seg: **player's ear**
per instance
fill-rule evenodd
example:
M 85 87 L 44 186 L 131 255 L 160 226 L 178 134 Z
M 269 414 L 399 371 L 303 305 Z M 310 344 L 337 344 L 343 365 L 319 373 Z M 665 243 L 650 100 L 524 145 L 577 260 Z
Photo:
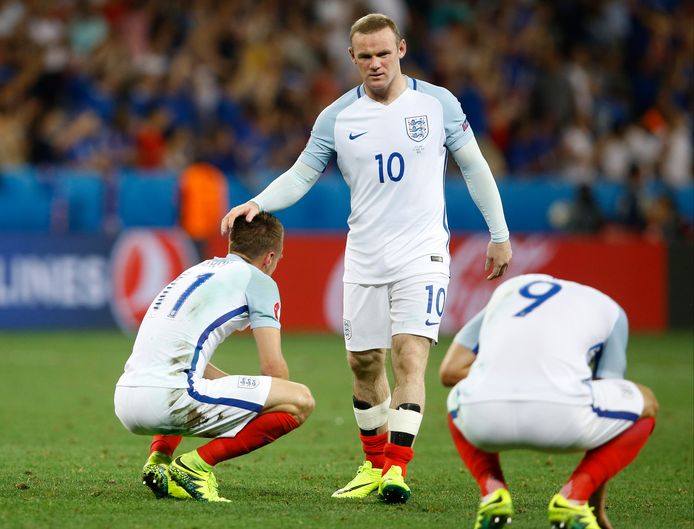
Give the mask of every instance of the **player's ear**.
M 350 56 L 351 60 L 354 64 L 356 64 L 356 60 L 353 47 L 350 46 L 348 49 L 348 52 Z
M 398 55 L 400 59 L 404 58 L 404 57 L 406 53 L 406 44 L 405 39 L 401 39 L 401 40 L 398 47 Z

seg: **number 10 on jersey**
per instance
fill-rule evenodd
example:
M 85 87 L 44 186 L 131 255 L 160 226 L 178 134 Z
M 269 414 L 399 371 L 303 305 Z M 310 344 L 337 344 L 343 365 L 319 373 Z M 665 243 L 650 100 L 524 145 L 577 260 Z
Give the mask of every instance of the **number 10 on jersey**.
M 389 179 L 394 182 L 400 181 L 404 175 L 405 167 L 404 157 L 398 152 L 394 152 L 389 155 L 385 164 L 385 168 Z M 375 159 L 378 163 L 379 183 L 385 183 L 384 170 L 384 155 L 380 153 L 375 156 Z M 395 169 L 397 169 L 397 174 L 395 173 Z

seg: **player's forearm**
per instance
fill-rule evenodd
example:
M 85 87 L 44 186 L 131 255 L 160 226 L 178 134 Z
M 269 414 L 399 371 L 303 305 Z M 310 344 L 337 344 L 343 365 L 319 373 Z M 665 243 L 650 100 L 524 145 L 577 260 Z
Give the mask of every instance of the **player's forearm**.
M 260 369 L 262 375 L 285 379 L 289 379 L 289 372 L 287 364 L 281 352 L 281 338 L 279 329 L 272 327 L 259 327 L 252 330 L 258 350 Z
M 261 365 L 261 374 L 267 376 L 289 380 L 289 372 L 288 367 L 285 360 L 271 362 L 265 365 Z
M 449 348 L 443 360 L 439 370 L 439 375 L 441 383 L 446 387 L 451 387 L 457 384 L 461 380 L 467 377 L 471 367 L 476 358 L 475 353 L 468 348 L 454 341 Z
M 502 203 L 497 186 L 488 164 L 484 158 L 474 138 L 465 145 L 453 153 L 454 159 L 460 168 L 465 179 L 471 196 L 486 221 L 493 242 L 505 242 L 510 238 L 504 215 Z
M 319 172 L 302 162 L 298 160 L 292 167 L 273 181 L 259 194 L 250 200 L 257 204 L 261 211 L 273 212 L 291 206 L 304 196 L 317 180 L 320 174 Z

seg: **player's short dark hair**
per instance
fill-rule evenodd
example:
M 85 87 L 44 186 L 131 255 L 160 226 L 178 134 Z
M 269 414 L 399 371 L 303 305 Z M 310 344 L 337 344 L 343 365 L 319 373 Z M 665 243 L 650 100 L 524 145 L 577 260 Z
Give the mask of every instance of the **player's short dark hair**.
M 400 31 L 394 20 L 387 16 L 379 13 L 372 13 L 358 19 L 351 27 L 349 38 L 351 44 L 354 34 L 357 33 L 368 34 L 377 32 L 385 28 L 390 28 L 395 35 L 396 45 L 398 45 L 402 39 Z
M 280 252 L 281 248 L 284 230 L 282 225 L 278 219 L 270 213 L 266 212 L 260 212 L 255 216 L 251 222 L 247 222 L 243 215 L 236 218 L 229 234 L 229 251 L 242 254 L 250 259 L 254 259 L 271 250 Z

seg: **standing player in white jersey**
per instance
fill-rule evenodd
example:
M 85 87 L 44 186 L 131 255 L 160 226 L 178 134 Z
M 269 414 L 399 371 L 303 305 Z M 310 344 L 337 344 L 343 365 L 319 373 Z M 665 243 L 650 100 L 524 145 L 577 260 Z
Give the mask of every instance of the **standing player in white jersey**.
M 490 228 L 491 237 L 485 265 L 489 280 L 503 275 L 510 261 L 511 247 L 498 190 L 490 170 L 479 149 L 458 100 L 446 89 L 402 75 L 399 64 L 407 49 L 394 22 L 382 14 L 370 14 L 356 21 L 351 29 L 349 53 L 364 82 L 328 106 L 317 118 L 309 142 L 296 163 L 251 201 L 233 208 L 221 222 L 224 233 L 239 215 L 251 220 L 259 211 L 275 211 L 294 204 L 310 189 L 335 153 L 340 170 L 351 190 L 351 211 L 345 257 L 344 290 L 344 332 L 349 364 L 353 373 L 353 407 L 366 459 L 353 480 L 332 495 L 337 498 L 363 498 L 377 489 L 386 502 L 406 502 L 411 492 L 404 480 L 406 468 L 413 455 L 412 445 L 420 427 L 425 400 L 424 375 L 431 342 L 437 342 L 449 278 L 449 239 L 444 194 L 447 153 L 451 152 L 463 173 L 472 196 Z M 391 349 L 395 382 L 392 397 L 386 373 L 386 349 Z
M 449 425 L 458 452 L 480 488 L 482 496 L 475 529 L 499 529 L 511 520 L 512 504 L 500 465 L 498 452 L 505 449 L 526 448 L 553 452 L 586 451 L 585 456 L 562 489 L 549 503 L 549 520 L 554 528 L 612 529 L 604 507 L 607 481 L 632 461 L 648 439 L 654 427 L 658 404 L 650 389 L 623 379 L 625 373 L 628 325 L 625 313 L 615 301 L 591 287 L 545 275 L 520 275 L 505 282 L 496 289 L 486 307 L 466 324 L 456 336 L 440 368 L 441 381 L 447 386 L 454 386 L 448 397 Z
M 261 213 L 249 223 L 240 219 L 233 231 L 229 256 L 205 261 L 187 270 L 163 289 L 151 304 L 140 327 L 131 355 L 117 384 L 114 401 L 116 414 L 127 429 L 135 434 L 154 434 L 149 457 L 143 469 L 143 482 L 159 497 L 193 498 L 200 501 L 229 501 L 220 497 L 212 469 L 215 464 L 260 448 L 296 428 L 310 415 L 314 405 L 311 393 L 304 385 L 288 381 L 288 369 L 280 347 L 280 301 L 277 286 L 271 277 L 282 255 L 283 227 L 270 213 Z M 232 333 L 248 327 L 252 329 L 258 352 L 261 375 L 228 375 L 210 363 L 217 346 Z M 215 438 L 196 450 L 184 454 L 171 461 L 182 436 Z

